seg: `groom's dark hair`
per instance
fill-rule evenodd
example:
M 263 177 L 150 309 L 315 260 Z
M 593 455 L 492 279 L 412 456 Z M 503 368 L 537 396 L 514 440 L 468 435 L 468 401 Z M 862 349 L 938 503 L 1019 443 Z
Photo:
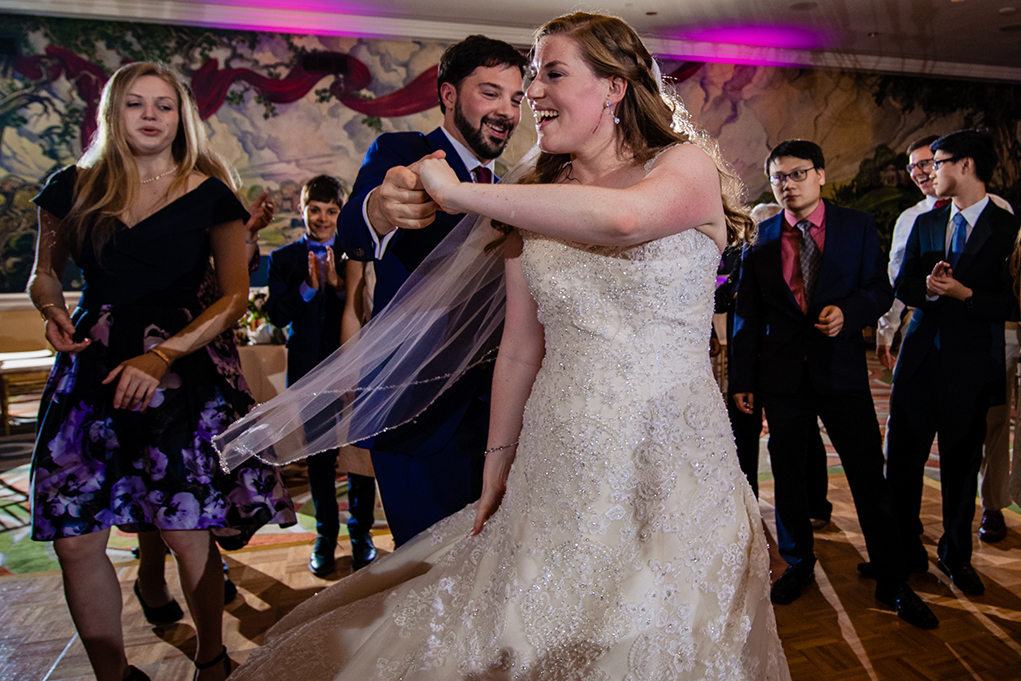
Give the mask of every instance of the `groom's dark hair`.
M 437 77 L 437 93 L 444 83 L 450 83 L 456 87 L 477 68 L 505 65 L 509 67 L 517 67 L 523 76 L 527 62 L 526 57 L 510 44 L 503 41 L 492 39 L 482 35 L 472 35 L 446 49 L 440 60 Z M 445 106 L 440 97 L 440 110 L 445 113 Z

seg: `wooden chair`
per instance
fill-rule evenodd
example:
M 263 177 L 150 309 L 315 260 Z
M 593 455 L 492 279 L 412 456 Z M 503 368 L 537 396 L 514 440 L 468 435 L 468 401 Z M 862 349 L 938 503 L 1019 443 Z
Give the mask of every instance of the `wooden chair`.
M 3 424 L 3 436 L 9 436 L 11 423 L 10 408 L 11 397 L 41 393 L 45 385 L 54 361 L 53 351 L 48 350 L 25 352 L 0 353 L 0 418 Z

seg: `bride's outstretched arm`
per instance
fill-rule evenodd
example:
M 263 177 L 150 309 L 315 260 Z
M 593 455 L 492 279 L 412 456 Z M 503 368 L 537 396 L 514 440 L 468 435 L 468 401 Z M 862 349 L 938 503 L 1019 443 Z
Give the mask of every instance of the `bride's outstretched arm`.
M 725 216 L 721 195 L 719 174 L 714 161 L 694 144 L 682 144 L 669 149 L 658 158 L 650 172 L 631 186 L 621 189 L 574 183 L 517 185 L 461 183 L 444 161 L 424 158 L 418 166 L 427 193 L 447 212 L 480 214 L 520 228 L 559 238 L 597 245 L 628 246 L 660 238 L 692 228 L 699 229 L 725 246 Z
M 488 445 L 483 478 L 483 486 L 472 535 L 480 533 L 485 522 L 498 508 L 503 497 L 510 468 L 516 453 L 516 445 L 521 432 L 524 407 L 544 356 L 544 330 L 537 317 L 537 306 L 528 289 L 520 261 L 521 239 L 515 232 L 505 245 L 506 263 L 506 316 L 500 348 L 494 370 Z

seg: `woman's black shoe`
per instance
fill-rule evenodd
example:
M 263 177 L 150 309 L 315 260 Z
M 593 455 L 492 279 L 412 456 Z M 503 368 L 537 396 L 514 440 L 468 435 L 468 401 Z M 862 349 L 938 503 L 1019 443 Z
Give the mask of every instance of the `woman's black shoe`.
M 232 602 L 237 596 L 238 590 L 235 584 L 231 579 L 229 575 L 229 566 L 226 560 L 222 560 L 224 576 L 224 603 L 226 604 Z
M 209 669 L 222 662 L 224 666 L 225 675 L 229 676 L 232 670 L 232 664 L 225 646 L 223 646 L 220 653 L 215 657 L 213 659 L 203 663 L 192 661 L 196 669 L 196 677 L 198 672 Z
M 167 603 L 158 607 L 152 607 L 146 604 L 143 600 L 137 579 L 133 586 L 134 593 L 141 607 L 146 620 L 151 624 L 156 625 L 168 625 L 176 622 L 183 618 L 184 614 L 178 603 L 173 598 Z

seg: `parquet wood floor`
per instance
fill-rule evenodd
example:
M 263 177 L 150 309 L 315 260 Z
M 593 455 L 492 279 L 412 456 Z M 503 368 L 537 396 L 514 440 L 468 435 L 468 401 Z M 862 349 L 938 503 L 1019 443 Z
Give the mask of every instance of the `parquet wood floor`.
M 911 586 L 929 602 L 942 623 L 935 631 L 921 631 L 904 623 L 873 598 L 874 582 L 859 578 L 855 565 L 863 559 L 864 545 L 844 476 L 836 475 L 830 478 L 830 498 L 834 505 L 832 524 L 816 533 L 817 582 L 794 604 L 776 607 L 778 627 L 795 681 L 955 681 L 965 679 L 988 681 L 1021 681 L 1021 515 L 1006 512 L 1010 534 L 1002 543 L 986 545 L 976 541 L 974 564 L 986 583 L 986 595 L 976 598 L 963 597 L 935 567 L 935 542 L 939 535 L 939 491 L 936 483 L 927 480 L 922 508 L 931 563 L 928 574 L 911 576 Z M 59 572 L 0 578 L 0 681 L 30 679 L 49 681 L 92 679 L 88 663 L 64 605 Z M 325 581 L 313 577 L 306 568 L 310 545 L 302 543 L 269 549 L 248 549 L 226 555 L 241 595 L 228 606 L 224 620 L 225 641 L 233 659 L 241 663 L 260 642 L 268 627 L 291 608 L 350 572 L 346 552 L 334 577 Z M 133 562 L 119 568 L 123 599 L 123 621 L 129 659 L 157 681 L 191 680 L 190 656 L 194 648 L 194 631 L 188 618 L 172 627 L 157 629 L 148 626 L 131 591 L 136 569 Z M 772 532 L 772 484 L 762 483 L 762 512 Z M 183 604 L 174 568 L 168 564 L 167 577 L 173 592 Z M 383 550 L 393 548 L 387 534 L 376 539 Z

